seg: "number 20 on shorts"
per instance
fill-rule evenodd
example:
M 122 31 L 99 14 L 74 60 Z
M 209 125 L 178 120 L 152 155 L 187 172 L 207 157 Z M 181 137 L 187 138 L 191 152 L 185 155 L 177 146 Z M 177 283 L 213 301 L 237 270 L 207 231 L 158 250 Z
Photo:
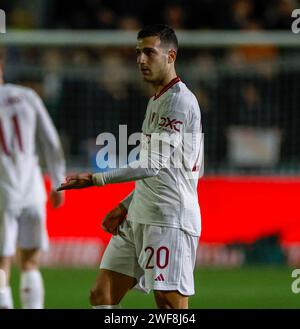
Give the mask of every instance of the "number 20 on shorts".
M 154 248 L 150 246 L 148 246 L 143 250 L 148 254 L 148 258 L 145 269 L 153 269 L 154 267 L 153 263 L 156 263 L 157 267 L 161 269 L 163 269 L 167 267 L 169 263 L 169 257 L 170 253 L 168 248 L 164 246 L 162 246 L 157 249 Z

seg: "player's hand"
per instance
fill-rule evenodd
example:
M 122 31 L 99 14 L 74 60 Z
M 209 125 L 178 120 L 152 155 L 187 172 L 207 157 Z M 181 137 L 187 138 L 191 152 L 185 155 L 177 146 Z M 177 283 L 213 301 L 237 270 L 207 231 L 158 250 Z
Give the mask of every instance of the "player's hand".
M 53 208 L 57 208 L 61 206 L 63 204 L 64 200 L 64 192 L 60 192 L 53 190 L 52 190 L 50 194 L 50 201 Z
M 61 184 L 61 186 L 56 190 L 59 191 L 73 189 L 79 189 L 88 187 L 93 186 L 92 173 L 79 173 L 81 174 L 76 174 L 67 176 L 66 178 L 66 182 Z
M 125 218 L 127 214 L 127 209 L 121 204 L 119 204 L 119 205 L 109 212 L 105 217 L 102 222 L 102 226 L 103 230 L 114 235 L 118 235 L 118 228 Z

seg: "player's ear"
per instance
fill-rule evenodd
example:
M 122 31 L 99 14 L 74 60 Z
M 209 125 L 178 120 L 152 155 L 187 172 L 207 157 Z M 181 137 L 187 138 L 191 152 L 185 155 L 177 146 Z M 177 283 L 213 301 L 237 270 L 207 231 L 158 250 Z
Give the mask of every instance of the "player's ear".
M 169 65 L 170 63 L 174 63 L 176 59 L 177 53 L 174 49 L 172 49 L 168 51 L 168 61 Z

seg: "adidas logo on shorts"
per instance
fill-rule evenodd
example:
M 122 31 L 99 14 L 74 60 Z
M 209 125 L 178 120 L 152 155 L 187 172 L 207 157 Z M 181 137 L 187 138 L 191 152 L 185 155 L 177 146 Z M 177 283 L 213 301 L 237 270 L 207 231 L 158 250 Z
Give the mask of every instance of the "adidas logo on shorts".
M 163 274 L 159 274 L 155 279 L 155 281 L 165 281 Z

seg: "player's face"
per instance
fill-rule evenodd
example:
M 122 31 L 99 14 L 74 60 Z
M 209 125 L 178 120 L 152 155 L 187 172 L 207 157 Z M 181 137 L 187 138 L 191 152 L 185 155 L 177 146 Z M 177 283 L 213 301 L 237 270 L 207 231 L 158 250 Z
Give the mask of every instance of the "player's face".
M 138 39 L 136 50 L 137 59 L 137 63 L 140 71 L 143 76 L 144 80 L 151 83 L 157 83 L 163 80 L 169 69 L 169 64 L 168 60 L 169 56 L 168 51 L 165 47 L 161 46 L 161 42 L 159 37 L 155 36 L 152 36 L 141 39 Z

